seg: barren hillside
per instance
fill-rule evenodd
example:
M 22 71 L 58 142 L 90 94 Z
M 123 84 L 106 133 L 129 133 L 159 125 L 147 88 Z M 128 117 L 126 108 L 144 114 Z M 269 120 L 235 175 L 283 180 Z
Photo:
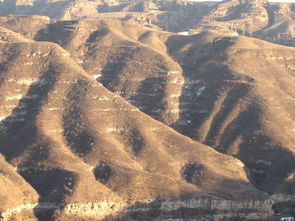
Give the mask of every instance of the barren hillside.
M 213 32 L 209 32 L 191 36 L 181 36 L 117 22 L 95 22 L 90 20 L 81 22 L 61 22 L 53 24 L 39 32 L 35 39 L 56 42 L 68 50 L 76 61 L 89 73 L 111 91 L 120 95 L 146 113 L 174 128 L 183 134 L 214 147 L 219 151 L 239 158 L 247 165 L 254 183 L 263 190 L 274 193 L 284 178 L 294 170 L 294 104 L 294 66 L 293 48 L 281 46 L 252 38 L 224 36 Z M 53 33 L 65 33 L 58 36 Z M 77 28 L 84 31 L 76 32 Z
M 34 214 L 41 220 L 51 218 L 64 220 L 77 215 L 96 219 L 120 214 L 135 203 L 147 203 L 155 200 L 189 199 L 202 195 L 207 199 L 229 199 L 264 200 L 266 195 L 256 189 L 250 184 L 242 163 L 238 160 L 219 153 L 178 133 L 167 126 L 149 117 L 118 96 L 111 93 L 84 71 L 69 57 L 69 53 L 52 43 L 42 43 L 26 41 L 4 42 L 0 43 L 1 50 L 1 79 L 0 86 L 1 116 L 0 151 L 7 163 L 13 166 L 26 182 L 37 191 L 39 198 L 37 205 L 33 199 L 26 204 L 35 205 L 26 207 L 22 202 L 8 202 L 14 206 L 12 210 L 2 211 L 3 220 L 9 220 L 21 211 L 30 211 L 34 208 Z M 15 206 L 22 209 L 13 209 Z
M 204 16 L 211 10 L 214 4 L 197 2 L 172 0 L 156 1 L 139 1 L 135 0 L 125 1 L 112 1 L 90 0 L 30 0 L 26 1 L 18 0 L 13 1 L 9 0 L 4 0 L 0 2 L 0 16 L 17 15 L 37 15 L 46 16 L 52 19 L 67 20 L 90 18 L 95 18 L 101 20 L 115 19 L 150 26 L 158 26 L 163 29 L 171 31 L 183 31 L 195 26 L 201 19 Z
M 294 5 L 290 3 L 270 3 L 266 1 L 229 0 L 217 3 L 170 0 L 159 1 L 37 0 L 2 0 L 0 6 L 0 50 L 0 220 L 6 221 L 19 220 L 62 220 L 204 220 L 216 221 L 233 220 L 248 220 L 267 221 L 280 219 L 274 213 L 284 216 L 295 216 L 295 59 L 293 47 L 279 45 L 293 45 Z

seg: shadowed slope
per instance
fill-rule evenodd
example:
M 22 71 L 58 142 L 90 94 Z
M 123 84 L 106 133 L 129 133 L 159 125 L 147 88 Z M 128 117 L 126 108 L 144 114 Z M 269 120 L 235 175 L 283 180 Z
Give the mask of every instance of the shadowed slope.
M 30 185 L 16 172 L 14 168 L 5 161 L 1 155 L 0 157 L 0 197 L 1 201 L 0 212 L 0 220 L 4 219 L 19 220 L 23 219 L 30 220 L 36 220 L 32 212 L 32 208 L 37 204 L 38 199 L 38 195 Z
M 249 167 L 253 180 L 261 188 L 273 192 L 282 179 L 294 170 L 294 134 L 293 130 L 294 124 L 294 91 L 292 85 L 294 85 L 293 60 L 294 49 L 271 44 L 258 40 L 242 37 L 223 37 L 209 33 L 193 36 L 189 38 L 182 38 L 172 37 L 167 43 L 171 54 L 183 64 L 186 82 L 199 80 L 199 88 L 190 87 L 183 91 L 182 102 L 187 102 L 189 107 L 182 115 L 183 120 L 174 125 L 178 130 L 198 140 L 214 147 L 221 152 L 238 157 Z M 191 91 L 198 91 L 196 95 L 189 96 L 185 94 L 191 94 Z M 187 47 L 193 44 L 195 47 Z M 199 45 L 202 41 L 203 45 Z

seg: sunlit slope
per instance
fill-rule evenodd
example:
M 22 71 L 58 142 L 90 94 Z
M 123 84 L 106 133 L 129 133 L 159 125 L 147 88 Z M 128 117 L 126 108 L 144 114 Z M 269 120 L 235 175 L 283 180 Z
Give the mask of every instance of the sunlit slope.
M 50 23 L 50 19 L 48 17 L 44 16 L 38 16 L 34 15 L 30 16 L 22 15 L 8 15 L 10 16 L 6 16 L 0 17 L 0 26 L 20 34 L 25 37 L 29 39 L 33 39 L 37 32 L 46 25 Z
M 172 109 L 178 102 L 178 96 L 170 96 L 171 94 L 181 94 L 181 85 L 177 85 L 177 81 L 183 81 L 181 66 L 171 58 L 167 53 L 165 42 L 171 33 L 158 31 L 140 26 L 112 20 L 108 21 L 82 20 L 78 21 L 59 22 L 49 25 L 45 28 L 39 31 L 35 38 L 37 41 L 52 41 L 59 44 L 70 52 L 72 57 L 95 79 L 101 82 L 106 87 L 113 92 L 119 94 L 146 113 L 164 122 L 174 123 L 178 118 L 178 113 L 166 113 L 165 110 Z
M 13 0 L 4 0 L 0 2 L 0 16 L 17 15 L 23 17 L 24 15 L 35 16 L 46 16 L 52 19 L 65 20 L 69 20 L 89 18 L 95 18 L 96 20 L 107 19 L 105 20 L 114 19 L 124 21 L 128 21 L 132 23 L 145 25 L 151 27 L 159 27 L 157 28 L 176 32 L 186 30 L 196 25 L 202 18 L 204 16 L 208 14 L 214 4 L 198 2 L 173 0 L 153 1 L 139 1 L 135 0 L 125 1 L 113 1 L 91 0 L 31 0 L 25 1 Z
M 100 1 L 76 0 L 35 0 L 21 1 L 17 0 L 13 1 L 3 0 L 5 1 L 0 2 L 0 16 L 15 15 L 36 15 L 47 16 L 54 19 L 74 19 L 80 17 L 87 16 L 91 17 L 97 14 L 96 8 Z
M 211 30 L 232 30 L 244 35 L 253 33 L 261 30 L 267 27 L 270 21 L 270 17 L 269 12 L 267 9 L 268 3 L 264 0 L 251 1 L 235 0 L 231 0 L 227 1 L 222 1 L 215 5 L 215 7 L 205 16 L 204 16 L 200 22 L 195 24 L 196 30 L 200 31 Z
M 294 169 L 294 80 L 294 49 L 247 37 L 232 37 L 211 32 L 205 32 L 198 35 L 188 36 L 180 36 L 119 22 L 94 22 L 89 19 L 82 22 L 67 22 L 55 23 L 40 31 L 35 39 L 56 42 L 68 50 L 73 58 L 90 74 L 110 90 L 120 95 L 149 115 L 175 128 L 180 132 L 203 143 L 213 146 L 220 152 L 235 156 L 242 160 L 248 167 L 254 183 L 260 188 L 274 193 L 277 187 Z M 56 36 L 56 32 L 64 34 Z
M 250 184 L 242 163 L 237 159 L 221 154 L 209 147 L 193 141 L 143 113 L 123 99 L 109 91 L 85 72 L 69 57 L 69 53 L 55 44 L 43 42 L 0 42 L 1 75 L 0 90 L 1 117 L 0 150 L 5 159 L 39 194 L 38 204 L 35 208 L 35 215 L 40 219 L 51 218 L 63 220 L 78 216 L 99 219 L 111 215 L 115 215 L 137 202 L 147 203 L 156 199 L 166 200 L 183 196 L 195 197 L 199 194 L 228 199 L 262 199 L 265 195 Z

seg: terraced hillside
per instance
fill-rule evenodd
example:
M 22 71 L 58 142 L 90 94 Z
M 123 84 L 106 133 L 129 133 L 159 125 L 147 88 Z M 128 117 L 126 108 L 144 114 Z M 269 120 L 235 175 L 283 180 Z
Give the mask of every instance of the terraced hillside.
M 149 115 L 176 129 L 181 133 L 210 146 L 223 153 L 240 158 L 247 165 L 253 181 L 260 189 L 272 193 L 276 192 L 278 187 L 295 168 L 294 159 L 294 86 L 294 49 L 251 38 L 226 36 L 212 32 L 206 32 L 198 35 L 188 36 L 181 36 L 117 22 L 104 22 L 84 21 L 82 22 L 60 22 L 52 24 L 38 33 L 36 39 L 44 41 L 54 41 L 67 49 L 76 60 L 84 69 L 111 91 L 120 95 Z M 64 33 L 63 37 L 52 34 L 46 33 Z M 78 29 L 84 31 L 74 32 Z
M 37 41 L 52 41 L 59 44 L 69 51 L 74 59 L 89 73 L 96 79 L 103 83 L 105 87 L 114 92 L 121 95 L 131 103 L 135 105 L 150 115 L 165 122 L 174 123 L 178 118 L 178 113 L 173 113 L 163 114 L 167 108 L 172 109 L 172 105 L 176 104 L 178 97 L 169 96 L 165 97 L 166 90 L 172 93 L 181 93 L 181 85 L 167 83 L 170 81 L 177 81 L 182 78 L 182 70 L 179 64 L 168 56 L 166 51 L 165 40 L 172 34 L 170 33 L 157 31 L 137 25 L 133 25 L 116 21 L 104 21 L 86 20 L 80 21 L 58 22 L 50 25 L 39 31 L 35 38 Z
M 205 16 L 199 24 L 195 24 L 198 31 L 215 30 L 225 30 L 227 29 L 236 31 L 242 34 L 250 34 L 256 32 L 265 28 L 269 23 L 269 15 L 267 10 L 265 6 L 267 5 L 267 1 L 261 0 L 248 1 L 240 0 L 232 0 L 230 1 L 223 1 L 216 5 L 214 9 Z
M 210 30 L 217 30 L 222 33 L 230 31 L 241 35 L 252 36 L 269 41 L 285 45 L 294 45 L 294 3 L 283 3 L 271 2 L 264 0 L 230 0 L 219 2 L 212 1 L 208 2 L 183 1 L 175 0 L 152 1 L 148 0 L 139 1 L 135 0 L 123 1 L 78 0 L 17 0 L 13 1 L 7 0 L 3 0 L 0 4 L 0 16 L 19 15 L 18 21 L 19 31 L 24 28 L 21 21 L 24 15 L 37 16 L 46 16 L 52 19 L 67 20 L 90 18 L 94 18 L 98 20 L 110 20 L 114 19 L 147 26 L 173 32 L 183 32 L 187 34 L 197 33 Z M 9 19 L 9 25 L 15 26 L 13 19 Z M 38 20 L 48 23 L 44 18 Z M 34 22 L 37 22 L 35 18 Z
M 33 39 L 37 32 L 45 26 L 51 22 L 49 18 L 50 17 L 42 16 L 35 16 L 15 15 L 8 15 L 10 16 L 6 16 L 0 17 L 0 25 L 1 27 L 6 28 L 12 31 L 20 34 L 24 37 L 29 39 Z
M 1 182 L 8 182 L 6 176 L 15 181 L 16 191 L 0 191 L 8 201 L 0 206 L 3 220 L 12 220 L 23 212 L 33 219 L 45 220 L 49 219 L 64 220 L 102 219 L 107 216 L 124 216 L 132 212 L 138 203 L 139 211 L 148 211 L 143 207 L 154 208 L 152 202 L 163 202 L 153 216 L 161 216 L 161 210 L 166 211 L 166 216 L 180 217 L 176 204 L 169 205 L 169 200 L 177 200 L 180 205 L 190 201 L 190 208 L 203 209 L 202 213 L 190 213 L 189 217 L 209 215 L 205 212 L 212 208 L 221 212 L 221 216 L 247 216 L 251 213 L 260 218 L 271 216 L 270 203 L 265 200 L 266 194 L 255 189 L 249 181 L 243 165 L 239 160 L 219 153 L 209 147 L 193 141 L 143 113 L 126 101 L 106 89 L 69 58 L 70 54 L 56 45 L 48 42 L 22 41 L 17 37 L 14 42 L 10 37 L 9 41 L 0 41 L 1 61 L 0 103 L 1 107 L 0 153 L 4 156 L 4 169 L 1 173 Z M 223 201 L 229 205 L 230 210 L 217 206 Z M 239 205 L 227 200 L 247 200 Z M 256 201 L 261 204 L 258 208 L 251 206 Z M 208 208 L 203 206 L 202 200 L 209 202 Z M 247 208 L 250 212 L 241 212 Z
M 68 20 L 88 18 L 105 19 L 114 19 L 132 22 L 151 26 L 155 25 L 170 31 L 181 31 L 189 28 L 198 21 L 212 8 L 212 4 L 208 3 L 204 3 L 187 1 L 170 0 L 160 1 L 139 1 L 135 0 L 125 1 L 112 1 L 90 0 L 13 0 L 4 0 L 0 2 L 0 16 L 17 15 L 37 15 L 46 16 L 52 19 Z
M 294 4 L 292 3 L 273 3 L 271 4 L 266 6 L 265 9 L 266 8 L 268 12 L 269 22 L 267 27 L 261 30 L 254 33 L 253 34 L 255 37 L 277 43 L 292 46 L 294 46 L 294 23 L 295 25 L 294 18 Z
M 219 3 L 192 3 L 185 1 L 136 1 L 122 2 L 77 0 L 71 1 L 5 0 L 0 2 L 0 15 L 15 14 L 0 18 L 0 220 L 163 220 L 167 219 L 208 220 L 276 220 L 272 213 L 295 216 L 295 177 L 295 65 L 294 48 L 271 43 L 267 41 L 293 46 L 294 5 L 285 3 L 271 3 L 263 1 L 227 1 Z M 164 31 L 185 31 L 180 34 Z M 256 37 L 264 40 L 247 37 L 241 35 Z
M 75 1 L 69 0 L 62 1 L 50 0 L 15 0 L 13 1 L 9 0 L 5 0 L 0 2 L 0 16 L 4 16 L 12 14 L 17 15 L 40 15 L 47 16 L 51 18 L 60 19 L 73 19 L 78 16 L 91 16 L 97 13 L 96 8 L 99 2 L 95 1 L 81 0 L 83 1 L 77 0 L 73 0 Z
M 276 192 L 276 186 L 294 170 L 294 110 L 294 73 L 293 69 L 294 61 L 294 49 L 271 44 L 260 40 L 243 37 L 222 37 L 207 33 L 187 38 L 174 37 L 167 42 L 171 54 L 180 62 L 183 62 L 184 75 L 188 84 L 185 84 L 180 103 L 186 104 L 179 110 L 183 112 L 179 122 L 174 125 L 177 130 L 206 144 L 214 147 L 221 152 L 237 157 L 243 161 L 250 170 L 253 180 L 259 188 L 272 192 Z M 190 86 L 191 81 L 199 81 L 199 86 Z M 195 91 L 196 95 L 188 96 Z
M 290 2 L 272 2 L 261 0 L 245 1 L 247 0 L 233 0 L 229 1 L 223 1 L 217 4 L 204 14 L 202 16 L 198 21 L 191 23 L 190 28 L 185 29 L 192 33 L 198 33 L 205 31 L 215 30 L 221 33 L 232 32 L 236 35 L 241 35 L 254 37 L 283 45 L 294 46 L 294 3 Z

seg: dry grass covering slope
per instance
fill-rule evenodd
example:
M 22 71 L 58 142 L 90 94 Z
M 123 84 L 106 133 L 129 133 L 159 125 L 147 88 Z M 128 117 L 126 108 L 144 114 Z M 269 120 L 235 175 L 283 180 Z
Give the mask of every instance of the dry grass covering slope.
M 183 63 L 183 67 L 187 82 L 194 80 L 199 80 L 199 88 L 190 87 L 183 91 L 183 102 L 189 103 L 187 110 L 183 114 L 183 118 L 188 124 L 184 125 L 176 124 L 176 128 L 189 136 L 214 147 L 221 152 L 238 157 L 249 167 L 254 182 L 261 188 L 270 192 L 276 192 L 276 186 L 294 170 L 294 107 L 295 103 L 294 96 L 294 48 L 276 45 L 255 39 L 243 37 L 224 37 L 209 33 L 199 34 L 201 35 L 184 38 L 175 37 L 170 39 L 167 44 L 175 58 Z M 201 93 L 191 97 L 184 94 L 197 90 Z
M 39 196 L 38 203 L 34 209 L 35 216 L 42 220 L 50 217 L 57 220 L 85 218 L 101 219 L 108 215 L 116 214 L 137 202 L 147 203 L 157 199 L 166 199 L 204 195 L 226 199 L 263 199 L 265 194 L 257 190 L 250 184 L 242 163 L 237 159 L 221 154 L 209 147 L 196 142 L 180 134 L 163 124 L 146 115 L 117 95 L 112 93 L 95 80 L 70 58 L 70 54 L 55 44 L 46 42 L 23 41 L 7 42 L 1 41 L 0 46 L 1 55 L 0 90 L 1 119 L 0 142 L 0 151 L 7 163 L 13 166 L 26 182 L 35 189 Z M 7 219 L 11 218 L 9 213 Z
M 26 38 L 31 39 L 33 39 L 36 33 L 42 28 L 46 25 L 50 23 L 50 19 L 48 17 L 44 16 L 40 16 L 32 15 L 34 16 L 18 15 L 9 15 L 11 16 L 6 16 L 0 17 L 0 26 L 3 27 L 20 34 Z
M 181 36 L 116 21 L 98 22 L 91 20 L 63 22 L 55 23 L 40 31 L 36 37 L 37 40 L 52 41 L 58 43 L 70 52 L 72 57 L 90 74 L 110 90 L 120 95 L 149 115 L 175 128 L 182 133 L 215 148 L 220 152 L 237 157 L 243 161 L 249 169 L 253 182 L 260 188 L 269 192 L 276 192 L 279 185 L 294 169 L 294 83 L 294 49 L 247 37 L 233 37 L 211 32 L 205 32 L 198 35 L 188 36 Z M 58 36 L 54 34 L 58 31 L 63 34 Z
M 47 16 L 52 19 L 68 20 L 88 18 L 105 19 L 115 19 L 123 21 L 127 21 L 148 26 L 157 26 L 165 30 L 176 32 L 186 30 L 196 25 L 202 18 L 204 16 L 208 14 L 214 4 L 199 2 L 171 0 L 153 1 L 139 1 L 135 0 L 125 1 L 112 1 L 90 0 L 39 0 L 17 1 L 3 0 L 5 1 L 0 2 L 0 16 L 17 15 L 32 15 Z
M 36 220 L 34 214 L 30 211 L 23 210 L 18 206 L 23 205 L 28 206 L 37 204 L 38 200 L 38 195 L 32 187 L 17 173 L 13 167 L 6 162 L 2 156 L 0 156 L 0 187 L 1 185 L 0 192 L 1 205 L 0 208 L 0 215 L 1 213 L 0 219 L 2 219 L 9 215 L 11 216 L 11 219 L 19 220 L 23 219 L 28 220 Z M 16 209 L 21 210 L 16 214 L 12 213 Z
M 261 0 L 254 1 L 234 0 L 224 1 L 217 4 L 213 10 L 203 17 L 202 21 L 195 25 L 198 31 L 202 30 L 227 29 L 235 30 L 239 32 L 239 33 L 248 34 L 258 31 L 268 26 L 269 20 L 269 15 L 267 10 L 265 7 L 267 1 Z
M 100 1 L 76 0 L 64 0 L 60 1 L 50 0 L 43 0 L 15 1 L 5 0 L 0 3 L 0 16 L 15 15 L 36 15 L 47 16 L 51 18 L 58 19 L 74 19 L 79 17 L 88 16 L 92 16 L 97 13 L 96 8 Z
M 37 41 L 52 41 L 59 44 L 71 53 L 72 57 L 89 73 L 106 87 L 110 90 L 121 95 L 131 103 L 135 105 L 148 114 L 164 122 L 174 123 L 178 118 L 178 113 L 169 113 L 165 114 L 161 113 L 167 109 L 173 109 L 172 105 L 177 105 L 177 97 L 169 97 L 165 95 L 168 93 L 181 93 L 181 86 L 168 82 L 182 80 L 181 66 L 167 55 L 167 49 L 164 43 L 171 33 L 159 31 L 141 26 L 118 21 L 106 21 L 84 20 L 82 21 L 71 21 L 54 23 L 39 31 L 35 38 Z

